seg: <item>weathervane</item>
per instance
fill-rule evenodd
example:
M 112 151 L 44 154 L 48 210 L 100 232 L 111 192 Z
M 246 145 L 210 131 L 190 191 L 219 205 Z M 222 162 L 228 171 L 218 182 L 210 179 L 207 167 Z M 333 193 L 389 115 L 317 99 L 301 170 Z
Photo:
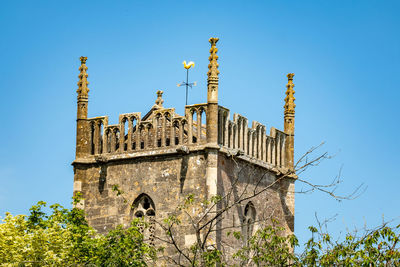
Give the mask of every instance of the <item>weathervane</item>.
M 193 61 L 188 62 L 188 64 L 186 64 L 186 61 L 183 61 L 184 68 L 187 70 L 186 81 L 176 85 L 179 87 L 182 86 L 186 86 L 186 106 L 188 103 L 188 87 L 193 88 L 191 87 L 196 86 L 196 82 L 190 83 L 188 81 L 189 69 L 195 65 Z

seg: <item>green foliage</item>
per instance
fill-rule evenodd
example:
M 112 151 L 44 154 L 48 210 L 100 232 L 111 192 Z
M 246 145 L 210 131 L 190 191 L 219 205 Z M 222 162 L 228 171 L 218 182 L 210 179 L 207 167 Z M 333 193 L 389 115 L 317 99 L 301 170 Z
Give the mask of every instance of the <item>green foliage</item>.
M 268 226 L 259 230 L 248 240 L 247 245 L 234 254 L 234 258 L 235 258 L 241 261 L 244 266 L 246 263 L 251 262 L 258 266 L 284 266 L 290 263 L 296 262 L 297 258 L 293 252 L 294 247 L 298 245 L 298 240 L 294 235 L 286 236 L 283 234 L 284 228 L 272 225 L 273 226 Z
M 293 235 L 286 236 L 282 235 L 283 228 L 275 226 L 268 226 L 257 231 L 249 240 L 247 244 L 233 256 L 240 261 L 242 266 L 252 262 L 257 266 L 400 266 L 400 257 L 399 240 L 400 236 L 398 232 L 400 225 L 392 228 L 385 225 L 377 229 L 367 232 L 360 236 L 348 233 L 343 242 L 333 241 L 330 235 L 326 233 L 322 233 L 315 227 L 309 227 L 312 237 L 307 241 L 303 252 L 299 254 L 294 253 L 294 248 L 298 246 L 298 239 Z
M 112 186 L 112 191 L 116 192 L 116 195 L 119 196 L 124 194 L 124 193 L 119 187 L 119 185 L 115 184 L 113 185 Z
M 98 234 L 87 224 L 83 210 L 76 208 L 66 209 L 56 203 L 48 208 L 52 211 L 47 214 L 42 210 L 47 206 L 45 202 L 40 201 L 30 209 L 30 214 L 13 216 L 7 213 L 0 224 L 0 266 L 138 266 L 157 265 L 157 249 L 144 240 L 143 231 L 148 225 L 143 219 L 134 219 L 130 227 L 126 228 L 119 226 L 105 235 Z M 348 233 L 343 241 L 334 241 L 334 237 L 322 232 L 315 227 L 309 227 L 311 237 L 306 243 L 301 253 L 295 253 L 295 248 L 299 246 L 297 238 L 293 235 L 284 235 L 285 229 L 279 226 L 279 222 L 274 222 L 270 225 L 259 229 L 245 241 L 239 231 L 228 231 L 228 236 L 232 236 L 235 240 L 244 244 L 234 255 L 237 266 L 381 266 L 400 266 L 399 232 L 400 226 L 392 227 L 385 225 L 367 232 L 360 236 Z M 224 251 L 196 242 L 190 248 L 193 260 L 187 262 L 188 266 L 227 266 L 228 255 L 224 255 Z M 179 231 L 171 231 L 171 226 L 181 226 L 181 220 L 173 214 L 163 221 L 166 234 L 175 238 Z M 194 196 L 190 195 L 185 202 L 185 206 L 193 203 Z M 73 198 L 75 206 L 81 200 L 81 196 L 77 195 Z
M 204 251 L 201 256 L 203 257 L 202 258 L 203 265 L 208 266 L 223 266 L 227 265 L 223 263 L 222 258 L 222 252 L 216 249 L 211 249 Z
M 120 226 L 108 233 L 105 238 L 100 238 L 98 244 L 97 242 L 96 260 L 92 260 L 93 263 L 100 266 L 147 266 L 147 263 L 156 260 L 156 253 L 155 249 L 144 241 L 144 237 L 140 229 L 146 229 L 147 225 L 142 219 L 134 219 L 129 229 L 125 229 Z
M 221 201 L 222 199 L 223 198 L 219 195 L 215 195 L 211 197 L 211 202 L 215 204 Z
M 306 244 L 305 250 L 299 257 L 303 265 L 312 266 L 400 266 L 400 259 L 399 240 L 400 236 L 398 232 L 400 225 L 392 228 L 384 225 L 376 229 L 368 232 L 360 236 L 348 233 L 343 242 L 334 242 L 329 234 L 318 232 L 316 228 L 309 228 L 314 235 Z M 317 234 L 317 238 L 313 237 Z
M 40 201 L 30 209 L 30 216 L 21 215 L 13 216 L 8 212 L 0 225 L 0 266 L 82 266 L 92 264 L 96 266 L 108 265 L 123 266 L 145 266 L 147 262 L 155 258 L 155 249 L 144 241 L 140 230 L 147 226 L 142 222 L 134 220 L 129 228 L 125 229 L 119 227 L 105 235 L 100 235 L 88 226 L 82 210 L 77 208 L 66 209 L 57 204 L 50 206 L 51 212 L 48 216 L 42 209 L 47 206 L 45 202 Z

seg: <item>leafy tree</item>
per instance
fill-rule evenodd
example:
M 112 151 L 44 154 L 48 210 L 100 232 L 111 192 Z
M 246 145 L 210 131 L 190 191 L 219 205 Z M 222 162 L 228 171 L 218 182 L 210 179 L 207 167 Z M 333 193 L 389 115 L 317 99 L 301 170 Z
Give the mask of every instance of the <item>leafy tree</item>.
M 31 208 L 29 216 L 21 215 L 12 216 L 8 212 L 0 225 L 0 266 L 138 266 L 157 265 L 157 249 L 146 241 L 142 233 L 147 226 L 146 222 L 139 219 L 133 220 L 132 225 L 125 229 L 120 226 L 105 235 L 100 235 L 87 225 L 82 210 L 76 208 L 66 209 L 57 204 L 50 206 L 51 212 L 48 216 L 43 210 L 46 202 L 39 202 Z M 315 227 L 309 227 L 312 236 L 306 243 L 302 252 L 298 252 L 294 249 L 299 246 L 297 238 L 293 235 L 286 236 L 281 234 L 284 229 L 279 226 L 279 222 L 274 221 L 274 224 L 259 228 L 242 248 L 238 249 L 234 255 L 235 266 L 400 266 L 399 225 L 391 227 L 387 222 L 372 230 L 366 230 L 361 234 L 357 232 L 347 234 L 343 241 L 335 241 L 331 235 Z M 213 247 L 201 248 L 197 242 L 189 248 L 191 255 L 176 243 L 176 250 L 187 256 L 186 262 L 180 262 L 180 266 L 228 266 L 224 252 Z M 180 224 L 179 218 L 171 216 L 165 220 L 164 226 L 171 238 L 176 238 L 177 232 L 172 226 Z M 239 239 L 242 238 L 240 232 L 227 232 Z M 190 204 L 192 197 L 188 197 L 186 205 Z
M 95 257 L 97 259 L 92 262 L 99 266 L 145 266 L 150 262 L 156 259 L 156 250 L 145 242 L 144 237 L 141 230 L 147 227 L 146 223 L 136 218 L 128 229 L 123 229 L 121 225 L 108 233 L 105 238 L 101 238 L 97 244 L 97 249 Z
M 282 266 L 299 261 L 293 251 L 294 247 L 298 245 L 298 241 L 295 235 L 284 236 L 282 233 L 285 229 L 277 225 L 270 225 L 256 231 L 256 232 L 247 243 L 247 245 L 240 249 L 234 254 L 234 258 L 240 260 L 240 265 L 243 266 L 251 265 L 262 266 Z M 240 238 L 240 234 L 236 234 L 236 238 Z
M 0 225 L 0 262 L 1 266 L 52 266 L 84 266 L 91 264 L 98 266 L 108 265 L 123 266 L 144 266 L 153 259 L 155 259 L 155 249 L 146 243 L 140 230 L 146 227 L 145 223 L 138 219 L 133 221 L 130 227 L 126 229 L 119 227 L 111 231 L 106 235 L 97 234 L 95 230 L 89 227 L 85 219 L 83 210 L 76 208 L 66 209 L 57 204 L 50 206 L 51 212 L 48 216 L 42 209 L 47 205 L 42 200 L 30 209 L 30 216 L 21 215 L 13 216 L 8 212 Z

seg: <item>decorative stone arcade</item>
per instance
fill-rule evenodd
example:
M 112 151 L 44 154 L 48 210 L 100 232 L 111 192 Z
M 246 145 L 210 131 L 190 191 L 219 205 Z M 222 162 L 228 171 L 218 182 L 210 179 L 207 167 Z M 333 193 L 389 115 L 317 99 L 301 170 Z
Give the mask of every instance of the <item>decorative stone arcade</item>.
M 108 124 L 108 116 L 87 118 L 88 102 L 87 57 L 80 57 L 81 64 L 79 68 L 76 158 L 74 162 L 74 192 L 82 192 L 84 199 L 81 204 L 85 210 L 89 224 L 101 232 L 105 232 L 119 224 L 128 225 L 135 214 L 157 218 L 164 218 L 176 207 L 177 202 L 190 192 L 206 197 L 222 193 L 232 184 L 232 177 L 239 177 L 238 187 L 255 187 L 255 176 L 267 173 L 265 183 L 271 183 L 284 173 L 293 172 L 294 136 L 294 122 L 295 114 L 293 74 L 289 74 L 284 109 L 284 132 L 272 127 L 268 132 L 266 126 L 254 120 L 248 128 L 248 119 L 238 114 L 230 115 L 230 110 L 218 105 L 219 77 L 217 47 L 218 38 L 211 38 L 207 85 L 207 103 L 196 104 L 185 106 L 185 115 L 178 115 L 173 108 L 163 107 L 162 91 L 157 91 L 157 98 L 151 110 L 142 116 L 141 112 L 120 114 L 118 124 Z M 273 212 L 283 222 L 289 233 L 294 229 L 294 186 L 295 176 L 294 174 L 248 203 L 243 203 L 243 209 L 232 211 L 222 223 L 240 225 L 243 220 L 257 221 L 256 215 L 265 217 Z M 111 189 L 117 183 L 124 192 L 128 203 L 122 202 Z M 190 233 L 183 233 L 181 242 L 190 245 Z M 225 238 L 217 234 L 211 238 L 217 243 Z M 254 227 L 246 227 L 246 235 L 250 234 Z M 241 171 L 244 167 L 253 171 Z

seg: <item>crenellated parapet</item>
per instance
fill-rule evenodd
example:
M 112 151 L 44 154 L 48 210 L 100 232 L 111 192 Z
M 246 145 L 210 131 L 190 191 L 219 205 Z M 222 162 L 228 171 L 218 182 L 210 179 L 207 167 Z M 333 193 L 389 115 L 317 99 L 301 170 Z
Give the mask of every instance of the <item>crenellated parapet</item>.
M 119 155 L 118 158 L 138 155 L 144 152 L 163 154 L 167 149 L 169 153 L 177 153 L 182 151 L 182 145 L 186 151 L 203 149 L 208 146 L 207 139 L 207 103 L 185 106 L 185 115 L 181 116 L 176 113 L 174 108 L 155 107 L 143 117 L 140 112 L 120 114 L 118 124 L 109 125 L 107 116 L 88 118 L 90 154 L 88 158 L 100 155 L 106 156 Z M 243 156 L 248 159 L 264 162 L 269 166 L 277 168 L 288 167 L 285 158 L 285 142 L 288 134 L 273 127 L 267 132 L 266 126 L 256 121 L 252 121 L 251 128 L 247 118 L 239 114 L 234 114 L 230 120 L 230 110 L 218 105 L 218 144 L 220 150 L 232 155 Z
M 188 143 L 191 144 L 197 143 L 198 144 L 203 144 L 207 142 L 206 124 L 205 120 L 207 113 L 207 109 L 208 105 L 206 104 L 199 104 L 189 105 L 185 107 L 185 116 L 187 123 L 187 129 Z M 203 122 L 204 119 L 204 124 Z
M 102 154 L 104 150 L 105 151 L 108 150 L 103 147 L 104 141 L 103 143 L 104 130 L 108 125 L 108 117 L 106 116 L 102 116 L 100 117 L 91 118 L 87 119 L 90 133 L 90 153 L 93 154 Z
M 140 141 L 139 135 L 135 135 L 136 130 L 139 126 L 141 121 L 141 115 L 141 112 L 122 114 L 119 117 L 120 132 L 124 134 L 124 138 L 120 138 L 119 141 L 119 152 L 123 152 L 125 151 L 130 152 L 135 150 L 136 148 L 136 144 L 139 144 L 141 140 Z
M 163 101 L 158 90 L 156 104 L 144 117 L 140 112 L 121 114 L 117 124 L 108 125 L 108 116 L 104 116 L 86 119 L 89 136 L 89 153 L 76 159 L 94 159 L 101 155 L 103 159 L 113 155 L 128 156 L 135 156 L 143 152 L 162 154 L 167 149 L 168 153 L 182 151 L 182 145 L 185 146 L 184 151 L 194 150 L 203 148 L 207 141 L 207 137 L 205 119 L 207 115 L 207 104 L 201 104 L 189 105 L 185 107 L 185 115 L 182 116 L 176 113 L 174 108 L 164 108 L 161 104 Z
M 230 110 L 219 105 L 218 141 L 219 145 L 233 155 L 243 155 L 248 158 L 260 161 L 277 168 L 287 167 L 285 160 L 285 142 L 287 134 L 271 126 L 269 136 L 266 131 L 266 126 L 254 120 L 251 127 L 248 127 L 248 119 L 240 115 L 235 113 L 232 120 L 230 120 Z

